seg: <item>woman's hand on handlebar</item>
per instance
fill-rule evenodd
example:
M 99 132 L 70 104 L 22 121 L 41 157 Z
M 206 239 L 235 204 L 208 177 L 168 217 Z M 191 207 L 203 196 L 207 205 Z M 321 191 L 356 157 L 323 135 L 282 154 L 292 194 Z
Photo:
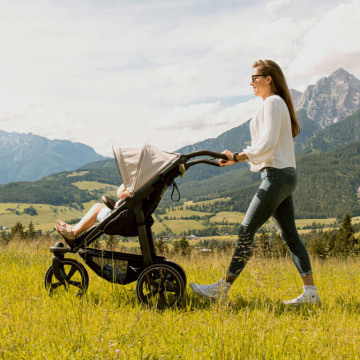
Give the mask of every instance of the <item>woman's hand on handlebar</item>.
M 234 160 L 233 159 L 233 154 L 231 151 L 227 150 L 226 150 L 222 153 L 225 154 L 227 156 L 228 160 L 219 159 L 219 164 L 222 168 L 223 167 L 235 164 Z M 243 152 L 238 154 L 237 155 L 237 162 L 242 162 L 248 159 L 248 156 Z
M 233 165 L 236 163 L 233 160 L 233 153 L 231 151 L 227 150 L 223 151 L 222 154 L 225 154 L 227 156 L 228 160 L 219 159 L 219 164 L 221 167 L 230 166 L 228 165 Z

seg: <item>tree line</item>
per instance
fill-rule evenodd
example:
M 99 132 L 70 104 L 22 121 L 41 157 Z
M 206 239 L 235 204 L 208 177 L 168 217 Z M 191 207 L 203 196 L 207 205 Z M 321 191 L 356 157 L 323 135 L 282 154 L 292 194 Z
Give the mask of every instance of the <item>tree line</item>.
M 332 257 L 360 256 L 360 236 L 354 235 L 360 231 L 360 223 L 353 225 L 349 213 L 345 213 L 339 228 L 330 230 L 318 230 L 314 229 L 307 234 L 301 234 L 301 238 L 311 255 L 324 259 Z M 161 235 L 155 242 L 155 246 L 159 254 L 166 254 L 170 252 L 168 244 L 172 244 L 172 253 L 186 255 L 197 249 L 208 249 L 219 252 L 228 250 L 234 248 L 236 242 L 213 239 L 202 239 L 195 245 L 191 245 L 185 236 L 178 240 L 165 241 Z M 277 231 L 268 232 L 262 227 L 256 238 L 254 249 L 256 255 L 269 258 L 274 257 L 283 257 L 288 256 L 288 250 L 286 245 Z M 32 221 L 31 220 L 27 228 L 18 221 L 8 232 L 0 230 L 0 241 L 3 246 L 7 244 L 11 241 L 31 241 L 43 235 L 41 231 L 36 231 Z M 119 243 L 119 239 L 114 236 L 105 237 L 105 247 L 115 250 Z M 94 243 L 94 247 L 100 247 L 100 241 Z

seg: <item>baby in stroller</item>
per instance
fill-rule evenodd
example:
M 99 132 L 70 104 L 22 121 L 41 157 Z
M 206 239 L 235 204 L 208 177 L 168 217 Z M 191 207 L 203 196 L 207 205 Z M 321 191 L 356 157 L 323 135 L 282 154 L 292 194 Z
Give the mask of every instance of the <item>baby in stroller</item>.
M 76 224 L 72 226 L 61 220 L 57 220 L 55 227 L 59 234 L 63 236 L 67 241 L 71 242 L 75 240 L 77 236 L 90 228 L 94 225 L 95 221 L 102 222 L 110 215 L 111 211 L 109 207 L 104 204 L 100 203 L 95 203 L 80 221 Z M 129 191 L 128 192 L 123 183 L 117 190 L 117 199 L 122 200 L 131 195 Z

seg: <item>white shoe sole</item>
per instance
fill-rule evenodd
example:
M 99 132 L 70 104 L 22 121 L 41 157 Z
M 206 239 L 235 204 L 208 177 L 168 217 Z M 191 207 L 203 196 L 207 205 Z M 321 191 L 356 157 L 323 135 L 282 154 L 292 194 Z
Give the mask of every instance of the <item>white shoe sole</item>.
M 207 300 L 208 301 L 214 301 L 214 299 L 209 297 L 208 296 L 204 294 L 200 291 L 195 283 L 190 283 L 189 285 L 194 292 L 201 297 Z
M 320 304 L 322 300 L 318 299 L 312 302 L 292 302 L 291 300 L 287 301 L 282 301 L 283 304 L 287 306 L 293 306 L 310 305 L 314 305 L 316 306 Z

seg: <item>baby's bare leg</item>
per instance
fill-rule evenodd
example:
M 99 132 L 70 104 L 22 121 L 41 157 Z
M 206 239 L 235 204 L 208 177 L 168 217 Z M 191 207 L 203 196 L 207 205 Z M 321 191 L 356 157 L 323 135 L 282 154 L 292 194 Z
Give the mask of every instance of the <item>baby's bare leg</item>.
M 95 223 L 97 216 L 101 209 L 102 209 L 107 206 L 103 205 L 105 204 L 95 203 L 87 213 L 80 221 L 79 223 L 74 226 L 73 227 L 73 232 L 76 236 L 84 231 L 88 229 Z

